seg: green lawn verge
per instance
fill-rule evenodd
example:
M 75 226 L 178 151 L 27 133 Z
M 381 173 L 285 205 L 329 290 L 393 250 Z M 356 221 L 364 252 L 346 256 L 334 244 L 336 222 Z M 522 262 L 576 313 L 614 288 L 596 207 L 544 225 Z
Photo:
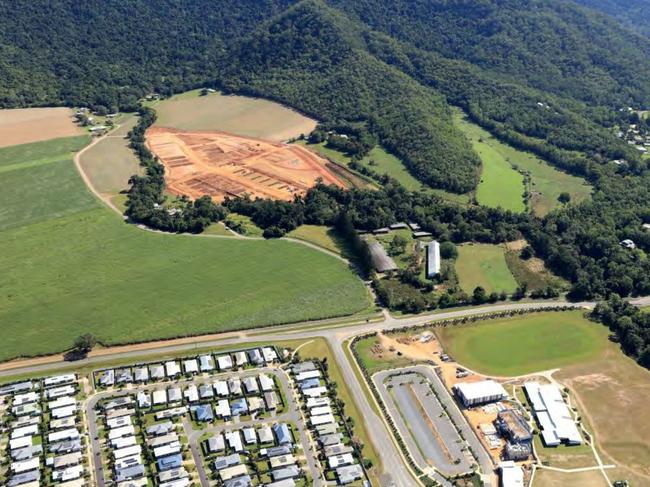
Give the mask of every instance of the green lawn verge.
M 459 255 L 456 264 L 456 270 L 461 288 L 470 295 L 477 286 L 483 287 L 488 293 L 505 291 L 509 293 L 515 290 L 517 286 L 517 282 L 507 266 L 504 248 L 498 245 L 480 244 L 475 243 L 458 246 Z
M 470 325 L 451 326 L 435 329 L 444 348 L 456 361 L 480 373 L 503 376 L 515 376 L 554 368 L 558 368 L 594 359 L 603 351 L 607 342 L 608 330 L 604 327 L 586 319 L 582 310 L 562 312 L 546 312 L 501 319 L 483 320 Z

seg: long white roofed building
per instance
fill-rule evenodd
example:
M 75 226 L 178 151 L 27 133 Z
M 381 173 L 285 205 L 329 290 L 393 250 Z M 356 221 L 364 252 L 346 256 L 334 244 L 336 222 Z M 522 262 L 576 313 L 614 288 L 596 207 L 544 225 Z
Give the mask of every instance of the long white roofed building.
M 554 384 L 547 384 L 541 385 L 537 382 L 528 382 L 523 385 L 541 429 L 542 438 L 547 446 L 557 446 L 562 443 L 573 445 L 579 445 L 583 441 L 575 421 L 566 403 L 558 386 Z

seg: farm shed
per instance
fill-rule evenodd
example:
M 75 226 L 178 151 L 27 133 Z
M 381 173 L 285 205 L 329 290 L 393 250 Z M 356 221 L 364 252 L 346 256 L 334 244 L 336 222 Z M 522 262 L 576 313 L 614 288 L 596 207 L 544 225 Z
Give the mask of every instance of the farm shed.
M 427 248 L 426 261 L 426 272 L 427 278 L 431 278 L 440 273 L 441 266 L 440 247 L 440 243 L 434 240 L 428 244 Z
M 381 273 L 390 271 L 395 270 L 398 268 L 396 264 L 393 259 L 389 256 L 383 246 L 378 242 L 373 242 L 369 244 L 369 249 L 371 256 L 373 264 L 376 270 Z

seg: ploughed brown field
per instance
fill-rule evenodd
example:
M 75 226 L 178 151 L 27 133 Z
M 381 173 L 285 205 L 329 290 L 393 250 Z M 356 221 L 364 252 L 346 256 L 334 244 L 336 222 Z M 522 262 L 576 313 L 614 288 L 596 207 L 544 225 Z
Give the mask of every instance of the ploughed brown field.
M 165 168 L 167 189 L 174 194 L 188 196 L 193 199 L 209 194 L 215 201 L 221 201 L 227 196 L 241 196 L 248 194 L 253 198 L 257 197 L 291 201 L 295 195 L 302 195 L 320 179 L 324 183 L 344 187 L 344 182 L 336 173 L 337 168 L 331 163 L 299 145 L 289 145 L 282 143 L 212 131 L 190 131 L 154 126 L 147 130 L 146 137 L 147 147 L 158 157 Z
M 0 110 L 0 147 L 4 147 L 83 134 L 85 132 L 75 124 L 72 117 L 73 112 L 68 108 L 57 107 L 59 108 L 33 108 Z

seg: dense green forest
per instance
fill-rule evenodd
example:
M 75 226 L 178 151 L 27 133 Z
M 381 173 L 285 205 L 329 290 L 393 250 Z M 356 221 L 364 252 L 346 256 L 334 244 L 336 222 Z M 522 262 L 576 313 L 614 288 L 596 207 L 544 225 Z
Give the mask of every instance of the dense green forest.
M 650 36 L 650 0 L 575 0 L 579 3 L 587 7 L 597 10 L 615 18 L 642 34 Z
M 272 234 L 280 234 L 301 221 L 333 223 L 340 212 L 349 212 L 353 225 L 367 229 L 411 217 L 439 237 L 457 242 L 472 240 L 498 242 L 524 235 L 550 267 L 573 283 L 572 297 L 581 298 L 650 293 L 650 235 L 641 225 L 650 222 L 650 176 L 647 159 L 613 135 L 616 125 L 629 122 L 625 107 L 650 108 L 650 41 L 613 19 L 567 0 L 392 0 L 235 0 L 179 2 L 171 0 L 16 1 L 0 0 L 0 106 L 82 105 L 113 110 L 138 109 L 138 100 L 150 91 L 167 95 L 203 85 L 282 101 L 333 126 L 357 126 L 401 159 L 415 177 L 431 186 L 462 194 L 475 188 L 480 175 L 480 160 L 452 123 L 450 104 L 463 108 L 473 120 L 507 143 L 534 152 L 559 169 L 587 178 L 595 189 L 591 200 L 577 205 L 569 204 L 541 219 L 473 206 L 458 207 L 431 196 L 407 192 L 392 183 L 377 192 L 333 192 L 321 187 L 309 193 L 307 199 L 288 203 L 231 201 L 224 206 L 249 215 Z M 223 217 L 223 208 L 185 205 L 186 218 L 169 218 L 151 207 L 160 200 L 162 175 L 147 153 L 141 153 L 148 176 L 133 179 L 128 211 L 132 219 L 173 231 L 198 231 L 211 220 Z M 637 250 L 624 249 L 618 242 L 628 238 L 636 241 Z M 140 133 L 131 134 L 137 151 Z

